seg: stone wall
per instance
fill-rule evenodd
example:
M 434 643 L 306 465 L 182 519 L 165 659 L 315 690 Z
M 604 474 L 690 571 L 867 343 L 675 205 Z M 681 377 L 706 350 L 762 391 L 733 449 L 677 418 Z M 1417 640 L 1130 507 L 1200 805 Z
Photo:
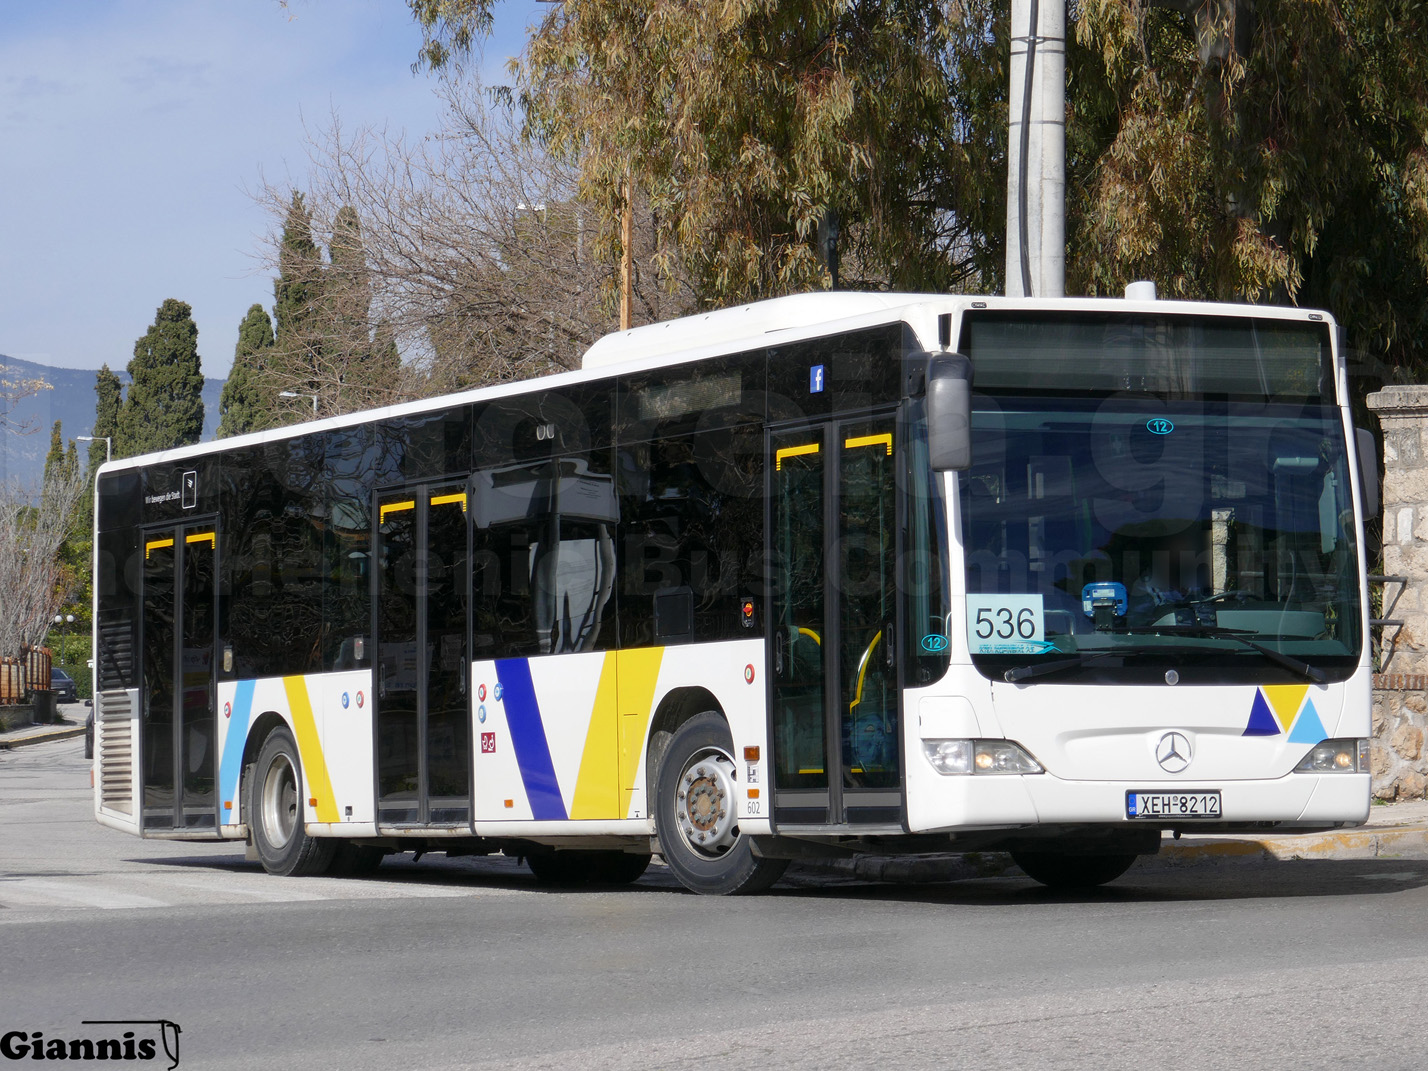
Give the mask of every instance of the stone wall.
M 1375 616 L 1399 622 L 1383 626 L 1379 671 L 1374 677 L 1372 774 L 1374 796 L 1385 799 L 1423 798 L 1428 792 L 1428 757 L 1425 753 L 1425 736 L 1428 732 L 1428 386 L 1393 386 L 1368 396 L 1368 406 L 1378 414 L 1383 432 L 1384 475 L 1382 492 L 1383 570 L 1389 580 L 1381 588 L 1382 604 Z

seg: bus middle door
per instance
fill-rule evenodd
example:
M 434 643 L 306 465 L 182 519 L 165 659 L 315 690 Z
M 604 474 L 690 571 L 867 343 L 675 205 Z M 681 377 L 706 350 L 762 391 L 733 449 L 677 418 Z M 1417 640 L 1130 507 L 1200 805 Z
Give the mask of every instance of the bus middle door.
M 767 552 L 770 571 L 769 617 L 770 741 L 774 759 L 774 820 L 776 828 L 853 826 L 901 830 L 900 710 L 895 641 L 897 543 L 894 414 L 836 420 L 768 432 L 767 463 L 770 502 Z

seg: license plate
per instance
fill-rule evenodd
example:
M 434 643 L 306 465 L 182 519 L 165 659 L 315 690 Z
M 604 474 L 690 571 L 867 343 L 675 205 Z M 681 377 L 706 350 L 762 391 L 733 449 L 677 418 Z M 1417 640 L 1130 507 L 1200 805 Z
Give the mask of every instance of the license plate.
M 1221 803 L 1220 791 L 1194 791 L 1178 792 L 1156 791 L 1127 791 L 1126 796 L 1126 813 L 1128 819 L 1206 819 L 1213 820 L 1222 818 Z

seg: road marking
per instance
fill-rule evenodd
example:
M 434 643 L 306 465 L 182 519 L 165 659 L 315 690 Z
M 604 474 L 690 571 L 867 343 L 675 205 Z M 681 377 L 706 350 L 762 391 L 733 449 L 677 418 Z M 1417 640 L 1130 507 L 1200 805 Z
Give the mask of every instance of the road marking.
M 0 901 L 9 906 L 60 906 L 66 904 L 110 910 L 169 906 L 164 901 L 146 896 L 86 885 L 75 881 L 28 878 L 23 877 L 0 882 Z
M 307 878 L 275 878 L 261 873 L 225 871 L 177 876 L 169 872 L 131 873 L 88 876 L 82 879 L 19 876 L 0 878 L 0 909 L 68 909 L 95 908 L 106 910 L 208 906 L 260 903 L 344 902 L 389 899 L 473 898 L 531 895 L 529 887 L 498 888 L 485 885 L 439 884 L 410 880 Z

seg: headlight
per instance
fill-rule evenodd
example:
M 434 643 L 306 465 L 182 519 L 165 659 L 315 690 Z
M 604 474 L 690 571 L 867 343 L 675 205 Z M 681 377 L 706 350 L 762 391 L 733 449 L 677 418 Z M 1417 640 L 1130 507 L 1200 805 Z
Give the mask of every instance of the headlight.
M 1328 773 L 1369 773 L 1369 739 L 1336 739 L 1324 741 L 1314 747 L 1295 768 L 1295 772 Z
M 925 756 L 938 773 L 949 776 L 975 774 L 1004 775 L 1037 774 L 1045 771 L 1029 753 L 1013 742 L 1001 740 L 929 739 L 922 742 Z

